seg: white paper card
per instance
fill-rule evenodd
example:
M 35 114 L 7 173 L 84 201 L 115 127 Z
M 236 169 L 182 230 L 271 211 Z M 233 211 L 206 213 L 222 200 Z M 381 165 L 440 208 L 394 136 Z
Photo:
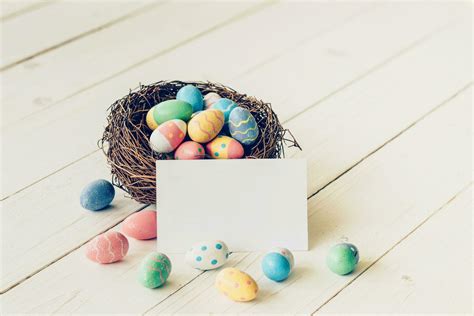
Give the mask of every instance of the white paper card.
M 186 251 L 197 242 L 211 240 L 224 240 L 232 251 L 264 251 L 276 246 L 288 248 L 292 250 L 308 250 L 306 182 L 306 161 L 301 159 L 242 159 L 240 160 L 197 160 L 183 161 L 169 160 L 156 162 L 157 174 L 158 250 L 167 253 L 181 253 Z

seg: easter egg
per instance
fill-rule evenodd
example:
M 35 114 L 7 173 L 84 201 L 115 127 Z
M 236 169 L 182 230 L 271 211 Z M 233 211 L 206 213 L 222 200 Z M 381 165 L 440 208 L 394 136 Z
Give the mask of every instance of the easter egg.
M 206 143 L 210 141 L 216 137 L 221 130 L 224 124 L 224 116 L 222 112 L 218 110 L 212 109 L 203 111 L 192 118 L 188 125 L 188 133 L 190 138 L 194 141 L 200 143 Z
M 268 251 L 268 253 L 272 253 L 272 252 L 281 254 L 282 255 L 289 261 L 290 265 L 290 269 L 293 269 L 294 265 L 294 257 L 292 253 L 289 249 L 285 248 L 277 247 L 275 247 Z
M 227 260 L 229 255 L 229 251 L 227 245 L 221 241 L 217 240 L 215 241 L 201 242 L 194 245 L 192 247 L 186 254 L 186 262 L 192 267 L 201 270 L 208 270 L 215 269 L 223 265 Z
M 157 234 L 157 220 L 156 211 L 149 210 L 145 210 L 133 214 L 126 218 L 123 223 L 122 228 L 123 233 L 128 236 L 139 240 L 143 240 L 156 238 Z
M 244 150 L 242 146 L 239 142 L 232 138 L 224 135 L 220 135 L 206 145 L 206 151 L 211 158 L 220 159 L 237 159 L 242 158 L 244 154 Z
M 150 137 L 150 146 L 155 152 L 160 153 L 167 153 L 171 152 L 175 149 L 181 144 L 184 139 L 186 135 L 186 124 L 183 120 L 174 119 L 167 122 L 158 126 L 158 128 L 154 130 Z
M 275 252 L 271 252 L 266 254 L 262 261 L 262 269 L 265 276 L 274 281 L 279 282 L 283 281 L 283 280 L 287 279 L 291 271 L 291 265 L 289 261 L 286 257 L 279 253 Z
M 188 141 L 184 142 L 176 149 L 175 154 L 175 159 L 178 160 L 185 160 L 202 159 L 205 157 L 205 153 L 204 149 L 202 145 L 196 142 L 192 141 Z
M 109 231 L 97 236 L 89 242 L 87 244 L 85 247 L 86 255 L 90 260 L 100 263 L 104 264 L 111 263 L 121 260 L 127 253 L 129 248 L 129 244 L 127 239 L 124 235 L 119 232 L 115 231 Z
M 359 260 L 359 253 L 357 248 L 353 244 L 345 243 L 341 243 L 332 247 L 329 251 L 328 255 L 326 259 L 326 263 L 329 269 L 335 273 L 340 275 L 344 275 L 352 272 L 355 268 Z
M 225 98 L 222 98 L 218 100 L 210 107 L 213 109 L 217 109 L 223 112 L 224 114 L 225 123 L 227 123 L 228 122 L 231 111 L 237 107 L 237 104 L 233 101 L 229 99 Z
M 183 87 L 177 92 L 176 99 L 182 101 L 189 103 L 192 106 L 193 112 L 200 111 L 203 109 L 204 101 L 203 102 L 203 97 L 199 89 L 192 85 L 187 85 Z
M 193 112 L 193 108 L 191 104 L 180 100 L 168 100 L 157 104 L 153 112 L 153 116 L 155 120 L 155 122 L 159 125 L 165 122 L 170 120 L 177 119 L 187 122 L 190 118 Z
M 210 92 L 204 96 L 204 107 L 205 109 L 209 109 L 215 102 L 222 98 L 220 95 L 214 92 Z
M 258 291 L 258 286 L 254 279 L 250 275 L 235 268 L 226 268 L 219 272 L 216 278 L 215 285 L 218 290 L 232 300 L 241 302 L 250 301 L 256 298 Z
M 108 181 L 103 179 L 99 179 L 92 182 L 87 185 L 82 191 L 80 195 L 80 202 L 82 207 L 89 210 L 94 211 L 102 210 L 108 206 L 112 201 L 115 195 L 115 190 L 112 184 Z
M 156 108 L 156 106 L 154 106 L 147 112 L 146 119 L 147 126 L 152 130 L 155 130 L 158 126 L 158 125 L 154 118 L 154 111 Z
M 250 112 L 246 109 L 238 107 L 233 109 L 229 117 L 228 127 L 230 134 L 233 138 L 237 140 L 241 143 L 245 145 L 252 145 L 256 141 L 259 134 L 259 129 L 255 119 Z
M 141 262 L 139 268 L 138 279 L 140 283 L 144 286 L 148 288 L 156 288 L 162 286 L 167 280 L 171 272 L 172 265 L 170 260 L 165 254 L 157 252 L 152 252 L 147 255 Z

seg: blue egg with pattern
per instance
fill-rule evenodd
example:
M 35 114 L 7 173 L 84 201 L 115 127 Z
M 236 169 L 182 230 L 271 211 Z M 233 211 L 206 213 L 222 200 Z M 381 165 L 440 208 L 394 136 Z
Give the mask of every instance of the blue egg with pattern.
M 211 108 L 221 110 L 224 114 L 224 120 L 226 124 L 229 120 L 230 113 L 236 108 L 237 108 L 237 104 L 233 101 L 229 99 L 225 98 L 224 98 L 217 100 L 211 107 Z
M 279 282 L 283 281 L 289 277 L 291 270 L 291 265 L 290 261 L 286 257 L 279 253 L 272 252 L 267 254 L 266 254 L 262 261 L 262 270 L 266 277 L 274 281 Z
M 115 194 L 115 190 L 112 184 L 108 181 L 103 179 L 99 179 L 88 184 L 82 191 L 80 197 L 80 202 L 82 207 L 89 210 L 94 211 L 98 211 L 104 209 L 111 203 L 114 198 Z
M 187 85 L 183 87 L 177 92 L 176 99 L 182 101 L 186 102 L 192 105 L 192 108 L 193 112 L 202 111 L 204 106 L 204 102 L 202 94 L 199 89 L 192 85 Z
M 227 124 L 230 135 L 244 145 L 251 145 L 255 143 L 259 135 L 259 129 L 255 119 L 251 113 L 246 109 L 240 107 L 236 107 L 230 114 L 228 124 Z
M 203 270 L 210 270 L 218 268 L 225 264 L 229 256 L 229 250 L 226 244 L 222 241 L 218 240 L 213 240 L 215 241 L 200 242 L 193 245 L 191 249 L 187 251 L 185 259 L 188 264 L 192 267 L 196 269 Z

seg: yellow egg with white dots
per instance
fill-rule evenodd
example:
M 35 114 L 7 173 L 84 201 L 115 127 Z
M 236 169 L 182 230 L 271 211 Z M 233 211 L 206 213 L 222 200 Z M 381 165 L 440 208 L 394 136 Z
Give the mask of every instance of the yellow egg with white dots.
M 246 273 L 235 268 L 225 268 L 219 272 L 216 278 L 215 286 L 219 291 L 229 298 L 235 301 L 245 302 L 250 301 L 256 298 L 258 291 L 258 285 L 252 277 Z

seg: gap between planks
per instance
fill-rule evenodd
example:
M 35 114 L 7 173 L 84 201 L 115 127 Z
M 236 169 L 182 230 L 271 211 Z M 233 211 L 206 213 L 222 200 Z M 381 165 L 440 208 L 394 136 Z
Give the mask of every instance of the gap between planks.
M 31 4 L 26 6 L 7 14 L 0 17 L 0 22 L 3 22 L 8 20 L 19 16 L 26 13 L 34 11 L 59 1 L 57 0 L 42 0 L 44 1 L 39 1 L 36 3 L 33 2 L 35 1 L 31 1 Z M 5 3 L 2 5 L 6 5 Z

